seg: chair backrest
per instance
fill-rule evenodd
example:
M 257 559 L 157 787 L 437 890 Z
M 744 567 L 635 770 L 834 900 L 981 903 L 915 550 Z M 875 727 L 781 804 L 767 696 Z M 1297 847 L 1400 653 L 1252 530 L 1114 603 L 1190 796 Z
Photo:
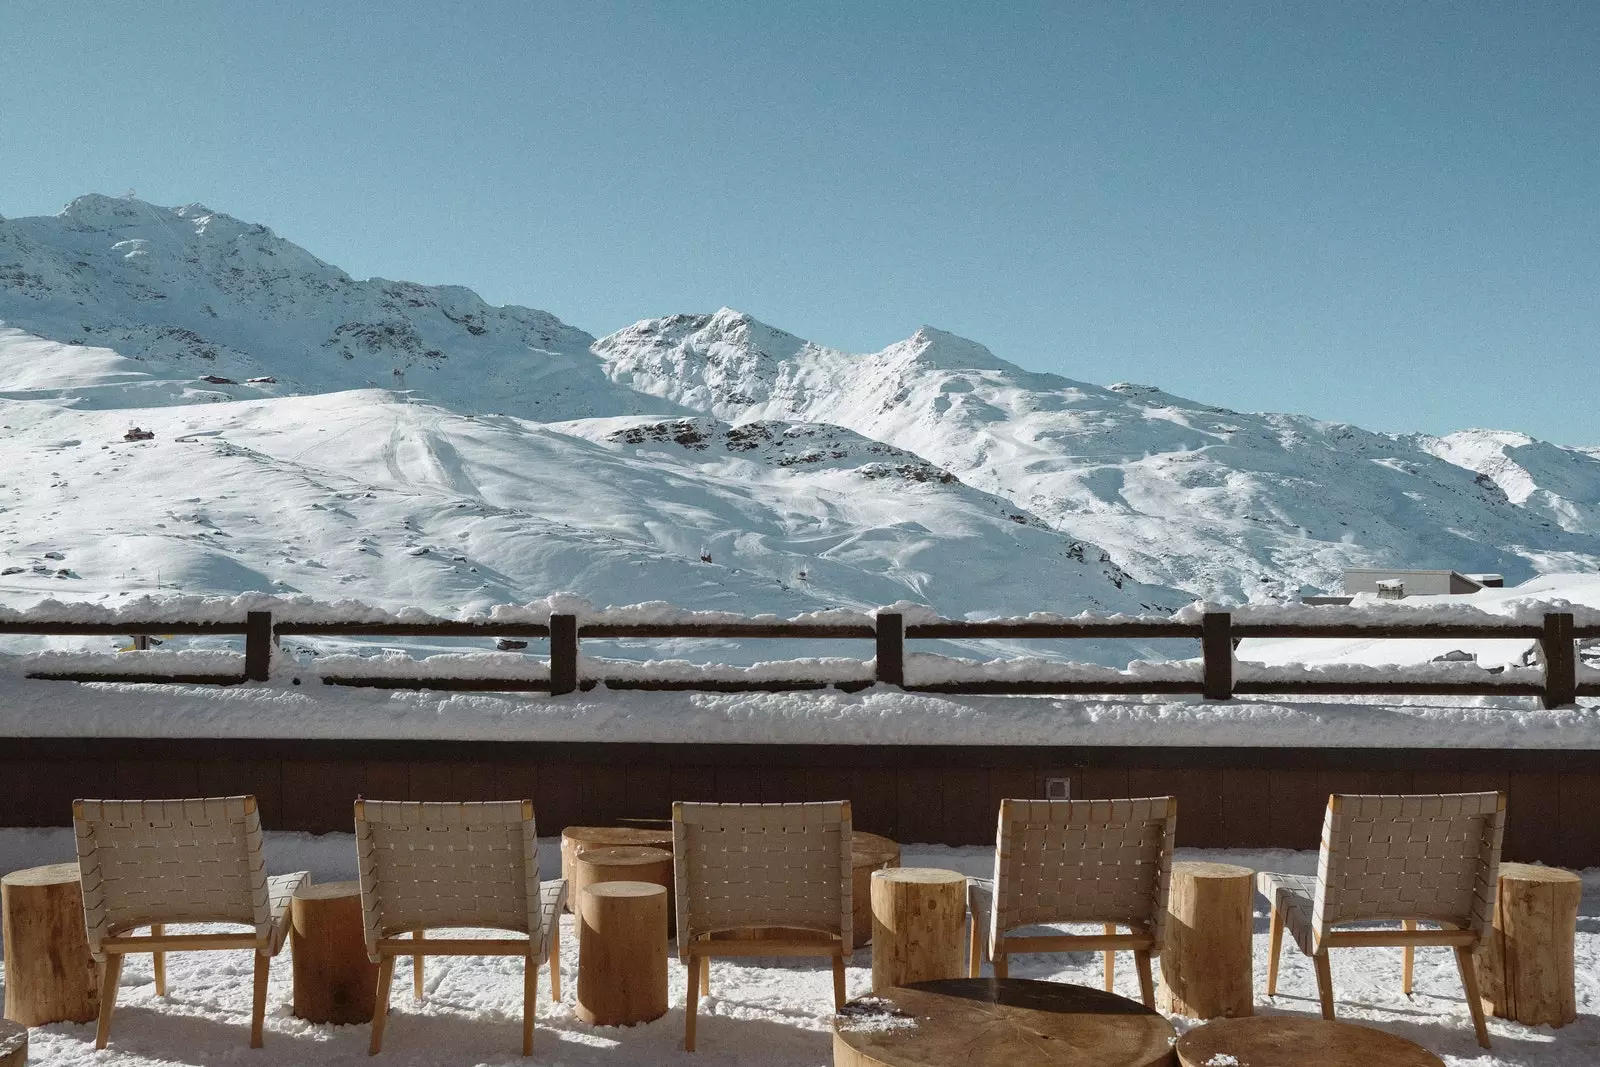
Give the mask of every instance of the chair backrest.
M 1497 792 L 1435 795 L 1331 795 L 1325 816 L 1313 912 L 1314 949 L 1335 923 L 1411 919 L 1438 921 L 1471 930 L 1481 937 L 1492 920 L 1505 818 L 1505 794 Z
M 1176 818 L 1176 798 L 1166 797 L 1101 800 L 1002 799 L 999 812 L 994 880 L 994 903 L 988 935 L 992 944 L 1009 931 L 1024 926 L 1076 922 L 1120 923 L 1148 932 L 1157 950 L 1162 946 Z
M 356 801 L 355 826 L 366 944 L 370 958 L 378 959 L 378 939 L 413 930 L 474 927 L 529 933 L 531 953 L 542 937 L 537 842 L 531 801 L 475 802 Z
M 221 922 L 251 925 L 263 947 L 271 936 L 271 913 L 256 800 L 253 796 L 230 797 L 159 800 L 77 800 L 73 806 L 75 836 L 81 876 L 87 935 L 92 955 L 101 960 L 103 938 L 154 923 Z
M 716 932 L 758 926 L 800 928 L 841 937 L 846 955 L 852 948 L 852 827 L 849 801 L 767 804 L 674 803 L 673 810 L 674 858 L 678 940 L 684 955 L 694 938 Z

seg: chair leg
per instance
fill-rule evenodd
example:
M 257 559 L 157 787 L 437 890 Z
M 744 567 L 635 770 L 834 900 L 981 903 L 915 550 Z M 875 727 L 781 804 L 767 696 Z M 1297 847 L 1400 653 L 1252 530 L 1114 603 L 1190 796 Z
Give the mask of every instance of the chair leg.
M 1458 945 L 1455 952 L 1470 1013 L 1472 1017 L 1477 1041 L 1481 1048 L 1490 1049 L 1490 1044 L 1483 1007 L 1472 958 L 1472 948 Z
M 1322 1016 L 1326 1021 L 1335 1019 L 1334 999 L 1329 952 L 1325 948 L 1321 953 L 1313 956 Z
M 841 1010 L 845 1003 L 845 962 L 842 953 L 833 957 L 833 974 L 835 1007 L 836 1011 Z
M 701 985 L 701 977 L 699 969 L 703 958 L 691 954 L 687 961 L 687 994 L 685 1006 L 685 1052 L 695 1052 L 695 1043 L 698 1003 Z
M 1103 952 L 1103 971 L 1104 989 L 1108 992 L 1113 992 L 1115 968 L 1115 950 L 1108 949 Z M 1108 923 L 1103 925 L 1103 930 L 1106 935 L 1114 935 L 1117 929 L 1115 924 Z
M 1413 988 L 1414 958 L 1414 945 L 1406 944 L 1403 949 L 1402 982 L 1402 991 L 1405 996 L 1411 996 Z M 1416 920 L 1402 920 L 1402 928 L 1408 932 L 1417 930 Z
M 994 955 L 992 962 L 994 974 L 996 978 L 1008 978 L 1008 956 L 1004 954 L 998 953 Z
M 424 940 L 424 931 L 419 929 L 412 932 L 412 939 L 418 943 L 412 958 L 413 980 L 413 989 L 414 999 L 420 1002 L 424 999 L 424 960 L 422 944 Z
M 969 927 L 968 962 L 969 977 L 975 978 L 979 977 L 981 968 L 981 945 L 979 928 L 976 916 L 970 916 L 968 923 Z
M 156 996 L 163 997 L 167 995 L 165 952 L 154 952 L 152 959 Z M 152 937 L 164 937 L 165 929 L 163 924 L 153 924 L 150 928 Z
M 552 986 L 551 997 L 552 1002 L 559 1002 L 562 995 L 560 954 L 561 944 L 559 914 L 552 919 L 555 925 L 552 935 L 550 958 L 551 984 Z
M 700 969 L 700 995 L 705 996 L 709 995 L 709 956 L 698 957 Z
M 103 968 L 100 996 L 100 1006 L 95 1049 L 106 1049 L 110 1026 L 118 991 L 124 956 L 119 953 L 109 953 Z
M 1281 951 L 1284 929 L 1283 915 L 1274 904 L 1270 916 L 1269 957 L 1268 963 L 1267 992 L 1268 997 L 1276 995 Z
M 369 1048 L 369 1055 L 375 1055 L 380 1051 L 389 1009 L 390 994 L 395 961 L 395 956 L 385 954 L 380 961 L 376 983 L 375 1007 L 371 1030 L 371 1038 Z
M 263 1043 L 263 1029 L 270 963 L 271 958 L 266 952 L 258 950 L 255 955 L 254 964 L 250 1048 L 261 1048 Z
M 1155 998 L 1151 957 L 1150 951 L 1146 949 L 1134 950 L 1134 957 L 1140 988 L 1142 1001 L 1146 1008 L 1155 1009 Z
M 534 1023 L 536 1011 L 538 960 L 531 954 L 524 958 L 524 979 L 522 1041 L 522 1057 L 532 1056 Z

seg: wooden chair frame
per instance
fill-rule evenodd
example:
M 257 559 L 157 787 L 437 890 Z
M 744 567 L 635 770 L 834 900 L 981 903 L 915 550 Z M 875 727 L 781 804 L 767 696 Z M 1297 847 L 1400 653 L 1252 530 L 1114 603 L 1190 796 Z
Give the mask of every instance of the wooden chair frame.
M 709 993 L 709 958 L 822 957 L 831 958 L 836 1011 L 845 1005 L 845 958 L 851 953 L 852 834 L 850 801 L 835 802 L 841 814 L 838 829 L 841 843 L 837 860 L 840 878 L 838 931 L 783 926 L 783 915 L 774 915 L 771 923 L 695 934 L 689 919 L 690 898 L 696 887 L 685 871 L 688 853 L 683 802 L 673 804 L 674 856 L 680 958 L 687 972 L 685 1015 L 685 1051 L 695 1052 L 699 998 Z M 793 809 L 826 807 L 815 804 L 693 805 L 699 807 L 762 809 Z M 809 936 L 788 938 L 767 938 L 766 933 L 774 928 L 802 933 Z M 715 933 L 740 932 L 744 937 L 714 939 Z
M 262 1048 L 266 995 L 271 961 L 286 940 L 288 899 L 310 879 L 306 872 L 268 878 L 261 860 L 261 835 L 256 797 L 255 796 L 154 801 L 73 801 L 73 811 L 81 874 L 86 886 L 85 909 L 93 954 L 104 961 L 95 1048 L 106 1049 L 126 955 L 151 953 L 156 995 L 167 996 L 166 952 L 254 950 L 250 1039 L 250 1048 Z M 103 863 L 90 816 L 109 804 L 121 811 L 148 810 L 151 817 L 165 821 L 191 813 L 209 823 L 231 823 L 238 827 L 237 843 L 250 869 L 250 885 L 242 891 L 255 899 L 247 903 L 254 920 L 246 920 L 242 913 L 213 920 L 205 919 L 203 906 L 190 901 L 174 904 L 191 910 L 182 921 L 256 925 L 255 932 L 166 934 L 166 922 L 130 923 L 102 914 Z M 148 936 L 127 932 L 148 924 Z
M 1390 797 L 1330 794 L 1326 815 L 1316 885 L 1312 956 L 1322 1017 L 1328 1020 L 1336 1019 L 1329 951 L 1334 948 L 1400 947 L 1404 949 L 1401 978 L 1402 992 L 1409 997 L 1413 990 L 1414 952 L 1417 947 L 1452 947 L 1478 1044 L 1486 1049 L 1491 1047 L 1472 957 L 1482 938 L 1484 924 L 1492 910 L 1507 796 L 1496 792 L 1492 811 L 1484 812 L 1483 870 L 1478 877 L 1488 885 L 1487 908 L 1479 901 L 1478 913 L 1466 924 L 1447 922 L 1433 917 L 1399 918 L 1401 929 L 1336 929 L 1323 919 L 1331 851 L 1337 847 L 1335 828 L 1351 807 L 1364 801 L 1410 801 L 1453 799 L 1449 796 Z M 1258 884 L 1270 903 L 1268 997 L 1276 995 L 1286 916 L 1276 891 L 1268 892 L 1267 873 Z M 1456 797 L 1487 797 L 1491 794 L 1460 794 Z M 1421 922 L 1430 922 L 1437 928 L 1423 929 Z
M 363 904 L 368 932 L 368 953 L 378 964 L 375 1007 L 368 1055 L 379 1053 L 386 1027 L 396 958 L 410 955 L 412 962 L 414 999 L 424 999 L 424 956 L 517 956 L 524 960 L 522 1056 L 531 1056 L 536 1009 L 538 968 L 541 962 L 541 940 L 548 939 L 547 956 L 551 971 L 551 1001 L 561 1000 L 559 913 L 567 890 L 565 881 L 537 882 L 536 842 L 532 801 L 519 802 L 525 838 L 533 841 L 534 852 L 528 861 L 534 883 L 526 889 L 538 900 L 541 927 L 514 938 L 427 938 L 426 929 L 413 927 L 402 936 L 382 931 L 369 898 L 377 875 L 364 861 L 362 873 Z M 368 800 L 355 801 L 355 820 L 360 848 L 363 831 L 368 825 Z M 481 929 L 485 924 L 475 922 L 462 925 Z M 450 929 L 448 922 L 427 929 Z M 552 929 L 544 930 L 544 922 L 552 923 Z

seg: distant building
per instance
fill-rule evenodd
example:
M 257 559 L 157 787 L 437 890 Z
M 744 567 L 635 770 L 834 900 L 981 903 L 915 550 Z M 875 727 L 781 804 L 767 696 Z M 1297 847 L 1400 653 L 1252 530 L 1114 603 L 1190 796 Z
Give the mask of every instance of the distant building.
M 1480 579 L 1496 579 L 1495 588 L 1504 584 L 1498 575 L 1479 575 L 1469 576 L 1453 570 L 1416 570 L 1363 568 L 1346 570 L 1343 576 L 1343 592 L 1347 595 L 1362 593 L 1376 594 L 1387 599 L 1423 595 L 1474 594 L 1492 583 Z

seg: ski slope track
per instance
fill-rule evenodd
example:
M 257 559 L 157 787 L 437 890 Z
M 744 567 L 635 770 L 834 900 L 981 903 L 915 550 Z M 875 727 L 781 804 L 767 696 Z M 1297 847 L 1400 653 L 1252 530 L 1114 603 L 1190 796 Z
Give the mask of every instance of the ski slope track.
M 599 340 L 541 310 L 489 306 L 468 289 L 354 278 L 268 230 L 198 205 L 173 208 L 90 194 L 53 217 L 0 219 L 0 603 L 18 607 L 53 599 L 104 601 L 145 593 L 295 592 L 452 614 L 569 591 L 602 605 L 665 599 L 686 608 L 781 614 L 916 601 L 954 618 L 1050 612 L 1170 612 L 1195 599 L 1254 601 L 1335 588 L 1346 565 L 1403 565 L 1503 572 L 1512 583 L 1540 571 L 1600 571 L 1600 453 L 1482 430 L 1438 438 L 1389 436 L 1292 415 L 1235 413 L 1132 384 L 1101 387 L 1023 370 L 974 343 L 927 327 L 876 354 L 854 355 L 818 346 L 732 311 L 647 320 Z M 1071 655 L 1119 665 L 1151 650 L 1110 642 Z M 124 441 L 133 425 L 155 436 Z

